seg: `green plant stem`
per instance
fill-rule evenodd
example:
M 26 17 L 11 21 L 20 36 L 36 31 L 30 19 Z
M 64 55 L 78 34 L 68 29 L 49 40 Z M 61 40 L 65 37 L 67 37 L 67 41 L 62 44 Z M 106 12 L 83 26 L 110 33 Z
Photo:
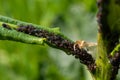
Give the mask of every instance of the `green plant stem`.
M 115 80 L 118 70 L 119 60 L 118 58 L 120 58 L 120 54 L 118 51 L 117 54 L 117 58 L 115 58 L 116 57 L 114 48 L 116 49 L 116 45 L 119 45 L 120 29 L 120 25 L 117 24 L 119 24 L 120 14 L 119 16 L 120 10 L 120 1 L 114 0 L 98 0 L 98 6 L 99 10 L 97 15 L 99 27 L 98 28 L 98 52 L 96 62 L 97 70 L 96 68 L 96 73 L 94 75 L 96 80 Z M 115 56 L 114 58 L 114 55 L 115 55 Z
M 18 32 L 14 30 L 11 31 L 4 28 L 0 26 L 0 39 L 3 40 L 8 40 L 17 41 L 25 43 L 34 44 L 38 44 L 43 45 L 43 44 L 46 39 L 44 38 L 39 38 L 25 34 Z M 14 35 L 14 33 L 15 33 L 15 34 Z
M 71 43 L 73 43 L 73 41 L 64 36 L 61 32 L 60 34 L 59 28 L 50 28 L 44 27 L 30 23 L 23 22 L 21 21 L 6 17 L 2 16 L 0 16 L 0 24 L 1 28 L 0 26 L 1 30 L 1 35 L 0 33 L 1 37 L 0 39 L 12 40 L 21 42 L 39 44 L 47 43 L 49 45 L 53 47 L 58 48 L 56 45 L 50 42 L 49 42 L 46 40 L 45 39 L 43 36 L 47 35 L 43 33 L 46 32 L 48 33 L 48 35 L 47 37 L 49 37 L 49 34 L 53 34 L 52 35 L 54 39 L 54 36 L 63 38 L 64 39 L 70 42 Z M 21 32 L 16 30 L 21 26 L 29 26 L 29 25 L 39 30 L 44 31 L 42 32 L 43 34 L 44 35 L 38 38 L 38 36 L 32 35 L 30 35 L 28 31 L 28 33 Z M 2 27 L 3 23 L 4 24 L 10 27 L 11 30 L 7 29 Z M 67 51 L 66 49 L 65 51 Z
M 0 34 L 1 40 L 9 40 L 22 42 L 26 43 L 35 44 L 43 44 L 45 43 L 52 47 L 63 50 L 64 51 L 69 55 L 71 54 L 75 56 L 76 59 L 77 57 L 80 61 L 82 63 L 86 65 L 90 71 L 94 71 L 95 61 L 92 56 L 88 53 L 87 52 L 87 51 L 83 49 L 81 50 L 77 45 L 75 51 L 73 47 L 75 43 L 71 40 L 66 37 L 61 33 L 60 32 L 58 28 L 48 28 L 33 24 L 29 23 L 27 23 L 20 21 L 9 18 L 8 17 L 0 16 Z

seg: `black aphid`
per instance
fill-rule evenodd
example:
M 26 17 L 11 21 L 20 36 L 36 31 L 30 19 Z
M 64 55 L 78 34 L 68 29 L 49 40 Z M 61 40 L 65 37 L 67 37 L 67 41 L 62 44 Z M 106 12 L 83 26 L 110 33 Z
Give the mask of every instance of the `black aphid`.
M 114 80 L 116 76 L 118 73 L 118 71 L 120 63 L 120 51 L 118 51 L 118 53 L 117 51 L 113 57 L 110 57 L 110 61 L 112 65 L 112 69 L 111 74 L 112 72 L 111 76 L 111 79 L 109 80 Z
M 10 30 L 11 29 L 9 25 L 4 23 L 1 25 L 5 28 Z

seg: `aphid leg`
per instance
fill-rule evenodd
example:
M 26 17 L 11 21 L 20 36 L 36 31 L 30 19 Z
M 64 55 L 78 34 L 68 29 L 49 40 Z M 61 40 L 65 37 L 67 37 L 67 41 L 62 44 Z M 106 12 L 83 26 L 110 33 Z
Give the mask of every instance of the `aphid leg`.
M 76 45 L 76 41 L 75 44 L 73 46 L 74 51 L 77 50 L 75 49 L 77 44 Z
M 84 47 L 85 41 L 82 40 L 79 45 L 79 47 L 80 49 Z

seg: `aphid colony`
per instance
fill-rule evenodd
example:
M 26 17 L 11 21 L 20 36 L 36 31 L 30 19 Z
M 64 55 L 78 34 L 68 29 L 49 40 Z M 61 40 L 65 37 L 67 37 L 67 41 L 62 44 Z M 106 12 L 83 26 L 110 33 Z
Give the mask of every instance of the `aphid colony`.
M 112 74 L 111 73 L 112 76 L 110 80 L 114 80 L 116 76 L 118 73 L 120 62 L 120 51 L 116 51 L 114 56 L 112 57 L 110 57 L 110 62 L 112 65 L 112 72 L 111 70 Z
M 90 70 L 94 68 L 91 67 L 95 67 L 92 65 L 96 62 L 95 61 L 90 54 L 87 53 L 87 51 L 83 50 L 80 49 L 79 46 L 76 45 L 76 49 L 74 51 L 73 45 L 74 47 L 74 42 L 71 42 L 58 34 L 55 34 L 51 32 L 49 32 L 46 30 L 41 29 L 39 28 L 40 29 L 33 27 L 35 26 L 29 25 L 18 25 L 20 26 L 16 29 L 14 30 L 18 30 L 16 31 L 21 32 L 31 35 L 38 37 L 45 38 L 47 39 L 46 43 L 49 45 L 52 45 L 53 47 L 57 47 L 66 51 L 69 50 L 71 54 L 75 56 L 75 58 L 81 59 L 80 60 L 80 62 L 85 64 L 89 66 L 88 67 Z M 4 23 L 3 26 L 3 27 L 9 29 L 5 26 L 10 26 Z
M 92 56 L 88 54 L 87 56 L 87 52 L 84 50 L 81 51 L 80 49 L 77 49 L 75 52 L 73 48 L 74 43 L 72 43 L 62 37 L 60 37 L 60 36 L 56 34 L 50 33 L 44 30 L 37 29 L 30 25 L 26 25 L 28 26 L 20 26 L 17 30 L 22 32 L 26 32 L 25 33 L 39 37 L 47 38 L 48 43 L 50 43 L 54 44 L 53 47 L 55 45 L 56 46 L 63 49 L 72 50 L 70 51 L 74 54 L 73 55 L 77 56 L 75 57 L 78 58 L 83 59 L 81 61 L 83 62 L 81 63 L 90 64 L 92 60 L 93 63 L 95 61 L 91 59 L 92 57 Z
M 99 26 L 98 31 L 101 32 L 101 30 L 103 34 L 108 28 L 105 27 L 108 27 L 107 21 L 107 17 L 105 16 L 107 16 L 109 11 L 108 12 L 107 6 L 108 8 L 108 3 L 111 1 L 108 0 L 97 0 L 98 11 L 97 16 L 97 21 Z

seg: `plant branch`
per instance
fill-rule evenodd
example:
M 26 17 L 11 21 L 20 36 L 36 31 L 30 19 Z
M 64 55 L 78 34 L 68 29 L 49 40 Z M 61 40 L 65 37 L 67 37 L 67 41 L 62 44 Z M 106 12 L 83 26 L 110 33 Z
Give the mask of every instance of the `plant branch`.
M 3 40 L 10 40 L 22 42 L 26 43 L 43 44 L 45 43 L 52 47 L 63 50 L 64 51 L 68 54 L 72 54 L 73 55 L 80 60 L 80 62 L 84 64 L 88 67 L 90 71 L 94 71 L 95 69 L 95 61 L 92 56 L 88 53 L 87 52 L 87 51 L 83 49 L 79 49 L 77 45 L 75 51 L 73 47 L 75 43 L 71 40 L 66 37 L 61 33 L 60 32 L 58 28 L 48 28 L 37 25 L 16 20 L 6 17 L 0 16 L 0 34 L 1 38 L 0 39 Z
M 117 72 L 118 72 L 118 66 L 117 68 L 112 64 L 116 61 L 120 61 L 118 59 L 114 60 L 114 57 L 116 57 L 116 55 L 120 56 L 117 54 L 113 55 L 111 59 L 110 55 L 111 57 L 111 53 L 114 49 L 115 46 L 119 44 L 120 30 L 120 25 L 117 24 L 119 24 L 120 14 L 119 16 L 120 10 L 120 4 L 119 6 L 120 1 L 118 0 L 98 0 L 98 13 L 97 15 L 99 27 L 98 28 L 98 54 L 96 62 L 97 67 L 96 78 L 98 80 L 102 79 L 105 80 L 113 80 L 115 79 L 117 74 L 115 73 L 114 75 L 114 71 Z M 117 53 L 119 53 L 118 51 Z

